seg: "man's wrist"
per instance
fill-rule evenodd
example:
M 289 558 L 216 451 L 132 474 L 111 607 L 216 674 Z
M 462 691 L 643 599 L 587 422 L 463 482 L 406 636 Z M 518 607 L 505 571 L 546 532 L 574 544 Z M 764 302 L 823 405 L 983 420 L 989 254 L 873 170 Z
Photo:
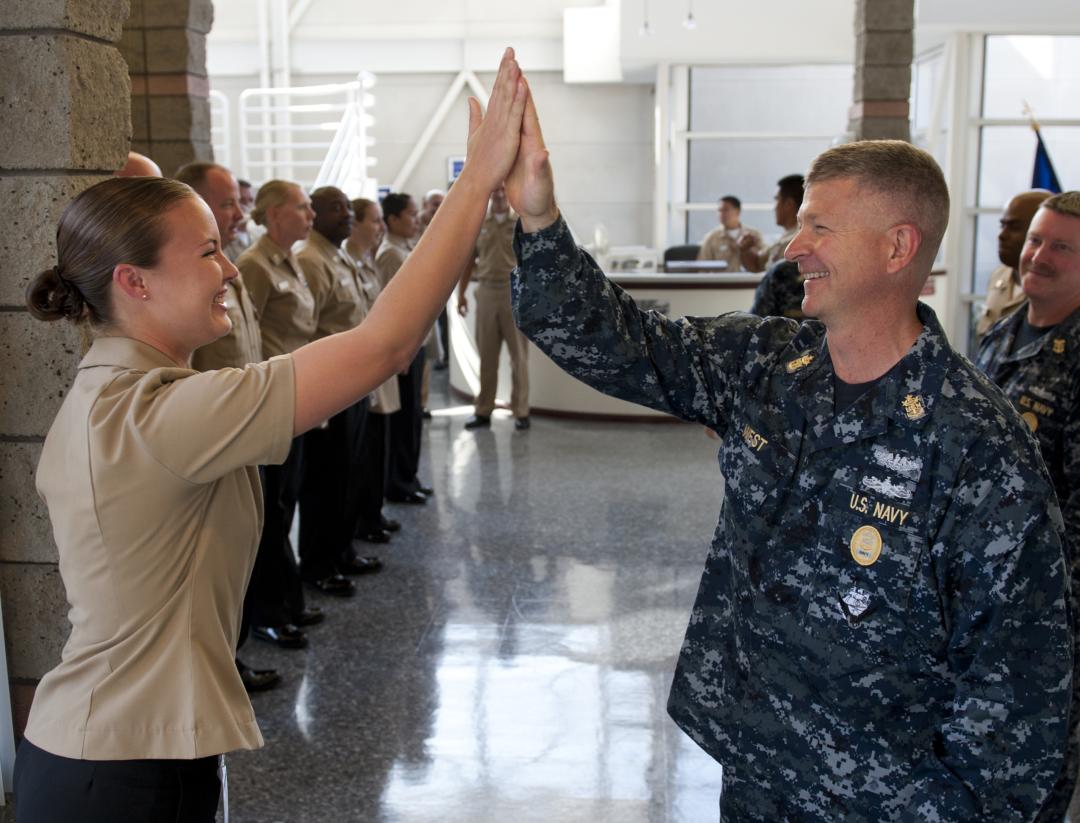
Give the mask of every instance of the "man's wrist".
M 532 215 L 520 214 L 519 217 L 521 222 L 522 230 L 526 233 L 530 234 L 538 232 L 550 227 L 556 223 L 560 216 L 560 212 L 557 206 L 553 205 L 549 210 L 540 215 Z

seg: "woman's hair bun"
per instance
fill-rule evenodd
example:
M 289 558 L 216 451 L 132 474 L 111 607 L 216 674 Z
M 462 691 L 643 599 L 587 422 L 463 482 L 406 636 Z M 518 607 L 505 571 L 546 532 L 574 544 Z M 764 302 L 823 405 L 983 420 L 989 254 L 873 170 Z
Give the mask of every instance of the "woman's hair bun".
M 39 320 L 50 321 L 65 319 L 78 322 L 85 315 L 86 305 L 83 296 L 76 286 L 64 277 L 57 266 L 40 272 L 30 283 L 26 293 L 26 300 L 30 313 Z

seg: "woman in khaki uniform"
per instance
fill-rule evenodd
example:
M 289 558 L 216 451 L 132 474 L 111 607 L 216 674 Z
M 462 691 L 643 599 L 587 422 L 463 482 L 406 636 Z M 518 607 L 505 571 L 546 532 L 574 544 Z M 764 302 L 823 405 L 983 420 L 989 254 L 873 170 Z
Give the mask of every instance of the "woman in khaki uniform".
M 254 561 L 261 517 L 256 464 L 284 461 L 292 439 L 354 403 L 410 363 L 468 259 L 490 189 L 509 172 L 516 155 L 527 89 L 508 49 L 486 115 L 470 100 L 470 160 L 424 240 L 360 326 L 246 368 L 198 373 L 189 367 L 192 352 L 230 329 L 223 298 L 236 270 L 221 251 L 216 224 L 208 207 L 185 184 L 158 178 L 112 178 L 87 189 L 65 210 L 57 232 L 58 265 L 36 276 L 28 290 L 28 305 L 39 320 L 88 319 L 98 333 L 44 443 L 36 481 L 49 510 L 73 627 L 59 664 L 41 679 L 16 761 L 15 788 L 19 822 L 63 821 L 213 821 L 218 799 L 216 756 L 235 748 L 256 748 L 262 740 L 233 660 L 243 592 Z
M 393 533 L 401 529 L 399 521 L 384 516 L 382 509 L 386 494 L 389 427 L 390 416 L 401 409 L 398 379 L 394 377 L 376 389 L 372 397 L 367 423 L 361 441 L 361 452 L 357 460 L 368 468 L 361 480 L 359 509 L 355 538 L 365 542 L 380 544 L 389 542 Z M 374 255 L 386 230 L 379 204 L 366 198 L 356 198 L 352 203 L 355 219 L 349 236 L 344 245 L 344 251 L 355 264 L 368 304 L 374 304 L 382 289 L 382 283 L 375 266 Z

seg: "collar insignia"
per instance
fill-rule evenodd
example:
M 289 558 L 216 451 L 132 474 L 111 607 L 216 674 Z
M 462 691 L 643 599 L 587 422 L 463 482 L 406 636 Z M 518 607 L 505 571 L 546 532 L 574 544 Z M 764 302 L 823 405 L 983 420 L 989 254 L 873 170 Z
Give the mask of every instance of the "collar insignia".
M 1055 338 L 1052 343 L 1053 349 L 1053 353 L 1060 355 L 1065 353 L 1065 346 L 1066 342 L 1064 338 Z
M 786 369 L 788 373 L 793 373 L 807 366 L 815 359 L 815 355 L 811 353 L 806 353 L 799 357 L 790 361 L 786 365 Z
M 911 420 L 917 420 L 925 416 L 926 410 L 922 398 L 914 394 L 908 394 L 903 400 L 901 404 L 908 419 Z

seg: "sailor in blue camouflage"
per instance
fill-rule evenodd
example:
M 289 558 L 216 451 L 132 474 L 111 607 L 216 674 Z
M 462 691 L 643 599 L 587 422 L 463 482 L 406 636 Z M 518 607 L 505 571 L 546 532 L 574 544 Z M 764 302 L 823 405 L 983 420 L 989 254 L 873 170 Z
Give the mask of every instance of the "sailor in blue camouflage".
M 770 316 L 786 317 L 798 320 L 805 319 L 802 309 L 803 287 L 803 276 L 799 273 L 797 264 L 783 259 L 768 269 L 756 289 L 750 313 L 763 317 Z
M 1080 192 L 1069 192 L 1050 199 L 1037 213 L 1027 242 L 1021 252 L 1019 272 L 1026 290 L 1031 288 L 1034 296 L 992 327 L 982 341 L 975 364 L 1006 394 L 1035 436 L 1060 501 L 1066 532 L 1065 549 L 1071 571 L 1072 615 L 1080 619 L 1080 412 Z M 1064 819 L 1075 787 L 1080 760 L 1078 725 L 1080 721 L 1080 671 L 1075 669 L 1068 760 L 1038 820 L 1059 823 Z M 1047 290 L 1032 280 L 1042 274 L 1052 289 Z M 1080 653 L 1074 648 L 1074 663 L 1080 664 Z M 1080 633 L 1074 625 L 1075 639 L 1080 640 Z M 1038 313 L 1044 306 L 1050 314 Z
M 674 319 L 639 309 L 574 242 L 562 217 L 528 234 L 518 226 L 512 293 L 516 321 L 527 336 L 565 371 L 605 393 L 706 426 L 718 433 L 725 497 L 675 672 L 667 710 L 678 725 L 723 766 L 722 820 L 939 821 L 1032 820 L 1063 765 L 1072 660 L 1060 512 L 1035 442 L 1001 392 L 951 348 L 932 310 L 917 301 L 919 282 L 910 288 L 910 306 L 921 327 L 907 353 L 848 408 L 835 408 L 837 378 L 824 323 L 742 314 Z

